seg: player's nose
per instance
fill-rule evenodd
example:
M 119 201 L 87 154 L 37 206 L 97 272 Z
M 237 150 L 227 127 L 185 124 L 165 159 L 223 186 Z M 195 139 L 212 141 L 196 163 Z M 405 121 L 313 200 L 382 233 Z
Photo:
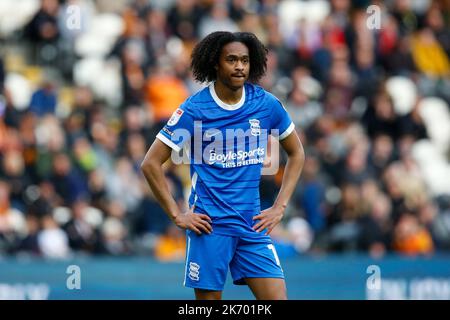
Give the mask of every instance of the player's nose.
M 235 69 L 236 71 L 240 71 L 244 70 L 244 65 L 241 61 L 237 61 L 237 63 L 235 65 Z

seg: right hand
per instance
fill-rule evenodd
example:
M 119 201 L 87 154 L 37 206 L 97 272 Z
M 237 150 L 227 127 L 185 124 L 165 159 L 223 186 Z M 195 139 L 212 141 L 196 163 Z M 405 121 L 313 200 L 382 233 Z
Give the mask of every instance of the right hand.
M 178 215 L 174 220 L 174 222 L 178 227 L 191 230 L 195 232 L 199 235 L 202 234 L 202 231 L 209 234 L 213 231 L 211 225 L 212 221 L 210 217 L 204 214 L 194 213 L 195 205 L 187 211 Z

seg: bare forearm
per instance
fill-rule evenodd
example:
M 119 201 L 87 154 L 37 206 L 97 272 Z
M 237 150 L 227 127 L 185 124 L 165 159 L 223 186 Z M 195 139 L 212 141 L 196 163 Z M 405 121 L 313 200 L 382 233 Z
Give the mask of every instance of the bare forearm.
M 173 222 L 179 213 L 179 209 L 176 202 L 172 196 L 169 190 L 162 166 L 148 164 L 141 167 L 143 173 L 155 197 L 163 209 Z

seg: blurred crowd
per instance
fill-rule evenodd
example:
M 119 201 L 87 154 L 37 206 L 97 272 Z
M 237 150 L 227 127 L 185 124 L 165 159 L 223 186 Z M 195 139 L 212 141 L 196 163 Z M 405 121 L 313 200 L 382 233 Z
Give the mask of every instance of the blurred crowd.
M 302 176 L 282 223 L 272 233 L 280 256 L 314 253 L 361 252 L 377 256 L 393 253 L 421 256 L 450 250 L 450 143 L 450 68 L 449 2 L 436 0 L 419 1 L 407 0 L 376 1 L 362 0 L 299 1 L 265 0 L 185 0 L 157 1 L 25 0 L 35 5 L 23 23 L 13 31 L 0 33 L 0 255 L 32 255 L 63 259 L 75 255 L 153 255 L 163 261 L 182 260 L 185 252 L 184 233 L 172 224 L 154 198 L 140 171 L 140 164 L 156 134 L 179 104 L 203 87 L 193 80 L 189 67 L 191 50 L 197 41 L 214 30 L 253 31 L 268 48 L 268 70 L 260 85 L 279 97 L 290 114 L 305 147 L 307 158 Z M 190 188 L 189 167 L 166 163 L 166 171 L 169 187 L 182 210 L 186 209 L 185 199 Z M 263 209 L 271 205 L 282 180 L 284 159 L 277 175 L 262 177 L 260 192 Z M 380 15 L 379 27 L 369 28 L 367 7 L 376 5 Z M 441 112 L 440 122 L 427 116 L 426 108 Z M 101 43 L 106 37 L 93 37 L 101 31 L 108 35 L 108 43 Z M 431 169 L 445 168 L 433 176 Z M 428 150 L 429 159 L 420 150 Z

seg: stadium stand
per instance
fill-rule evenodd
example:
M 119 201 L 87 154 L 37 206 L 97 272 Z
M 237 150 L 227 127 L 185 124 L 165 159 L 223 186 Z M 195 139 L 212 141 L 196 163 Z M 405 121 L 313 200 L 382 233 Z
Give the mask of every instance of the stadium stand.
M 311 253 L 364 252 L 376 257 L 391 253 L 427 255 L 450 250 L 450 35 L 448 2 L 439 0 L 352 1 L 348 0 L 315 1 L 271 0 L 133 0 L 109 1 L 77 0 L 1 0 L 0 5 L 0 256 L 24 255 L 65 258 L 75 255 L 151 255 L 166 261 L 183 259 L 183 232 L 172 226 L 141 176 L 139 165 L 160 127 L 184 99 L 201 88 L 189 72 L 190 53 L 195 43 L 206 34 L 214 30 L 251 31 L 263 40 L 269 51 L 268 72 L 260 84 L 279 97 L 292 117 L 306 150 L 307 159 L 302 177 L 283 221 L 272 233 L 279 253 L 283 257 Z M 168 164 L 166 173 L 180 208 L 184 208 L 190 182 L 188 167 Z M 270 206 L 280 183 L 280 174 L 263 177 L 260 190 L 263 207 Z M 380 28 L 370 29 L 366 21 L 370 15 L 365 9 L 376 4 L 380 14 Z

